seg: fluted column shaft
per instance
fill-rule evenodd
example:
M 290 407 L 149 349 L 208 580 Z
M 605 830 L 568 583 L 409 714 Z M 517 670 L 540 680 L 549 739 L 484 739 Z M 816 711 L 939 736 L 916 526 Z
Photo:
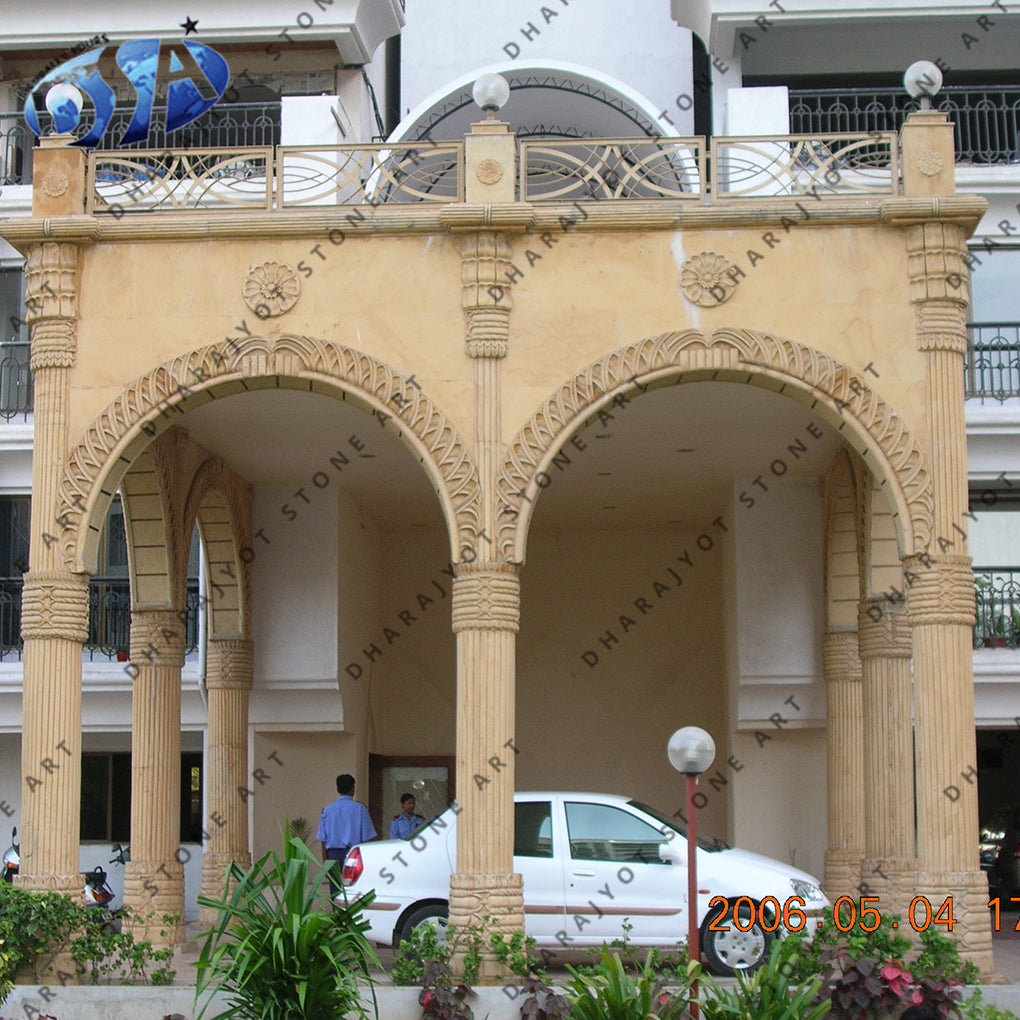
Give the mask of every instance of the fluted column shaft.
M 124 891 L 125 904 L 137 915 L 132 926 L 155 943 L 179 938 L 183 931 L 184 878 L 179 856 L 180 837 L 181 755 L 180 725 L 181 703 L 181 672 L 184 661 L 184 628 L 177 613 L 167 609 L 132 610 L 130 668 L 134 677 L 132 705 L 132 735 L 131 860 L 126 867 Z M 178 914 L 181 920 L 173 931 L 158 920 L 165 914 Z
M 822 656 L 827 702 L 828 847 L 825 859 L 825 888 L 831 899 L 846 894 L 854 894 L 860 879 L 860 864 L 864 849 L 861 820 L 864 816 L 864 772 L 862 739 L 862 671 L 856 631 L 824 633 L 822 641 Z
M 515 567 L 506 564 L 461 565 L 454 580 L 452 614 L 457 643 L 457 767 L 458 783 L 457 872 L 451 877 L 450 922 L 459 926 L 470 924 L 509 934 L 524 926 L 521 875 L 513 874 L 514 786 L 516 743 L 514 739 L 515 709 L 515 638 L 519 624 L 519 581 Z M 482 959 L 489 978 L 499 974 L 494 960 Z
M 917 866 L 915 854 L 911 704 L 911 637 L 903 605 L 875 598 L 859 605 L 859 649 L 862 662 L 865 812 L 865 857 L 861 864 L 861 895 L 878 895 L 882 912 L 904 914 L 912 898 Z
M 67 571 L 59 553 L 65 527 L 60 515 L 59 488 L 68 441 L 69 374 L 76 357 L 76 276 L 79 250 L 72 244 L 47 242 L 30 248 L 26 264 L 26 303 L 31 331 L 31 367 L 34 374 L 34 434 L 29 569 L 24 578 L 22 628 L 24 641 L 23 687 L 21 866 L 17 884 L 28 888 L 57 890 L 81 896 L 83 886 L 79 870 L 82 646 L 88 634 L 88 577 Z
M 247 787 L 248 767 L 248 716 L 253 664 L 252 644 L 249 640 L 214 638 L 209 641 L 206 662 L 206 682 L 208 702 L 208 719 L 206 763 L 207 809 L 205 828 L 206 843 L 202 868 L 202 894 L 214 897 L 223 896 L 228 868 L 234 863 L 246 868 L 250 865 L 247 804 L 238 791 Z M 216 910 L 202 907 L 199 919 L 208 924 L 215 920 Z
M 963 360 L 967 349 L 966 313 L 967 291 L 958 282 L 967 280 L 965 227 L 934 220 L 908 230 L 907 245 L 917 347 L 926 356 L 929 417 L 929 467 L 934 503 L 934 543 L 929 551 L 906 557 L 908 614 L 913 636 L 916 784 L 918 803 L 918 893 L 928 896 L 937 911 L 950 898 L 957 924 L 953 934 L 964 955 L 988 974 L 993 967 L 986 879 L 980 870 L 974 835 L 978 830 L 974 712 L 972 632 L 974 617 L 973 573 L 959 528 L 968 509 Z M 953 128 L 947 123 L 932 128 L 948 139 Z

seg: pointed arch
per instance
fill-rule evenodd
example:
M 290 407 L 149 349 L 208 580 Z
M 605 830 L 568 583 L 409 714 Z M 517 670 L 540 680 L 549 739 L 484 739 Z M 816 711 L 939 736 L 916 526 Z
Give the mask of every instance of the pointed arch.
M 904 422 L 863 377 L 833 357 L 790 339 L 758 331 L 727 328 L 707 334 L 697 330 L 664 333 L 618 349 L 589 365 L 558 389 L 538 410 L 511 441 L 497 485 L 500 508 L 499 549 L 508 560 L 524 562 L 528 528 L 541 487 L 536 480 L 566 441 L 616 398 L 655 386 L 709 380 L 749 383 L 783 394 L 814 410 L 847 440 L 882 486 L 893 510 L 900 546 L 904 556 L 924 549 L 930 541 L 933 527 L 933 493 L 924 455 Z
M 123 476 L 142 449 L 187 411 L 213 399 L 253 389 L 274 387 L 303 390 L 347 401 L 373 415 L 399 437 L 425 469 L 438 496 L 447 527 L 451 553 L 455 558 L 477 549 L 480 527 L 481 497 L 477 468 L 471 452 L 450 420 L 418 385 L 376 358 L 321 338 L 292 335 L 236 337 L 193 350 L 161 365 L 136 380 L 89 425 L 69 457 L 60 486 L 61 551 L 68 569 L 79 571 L 94 567 L 98 538 L 94 523 L 101 518 Z

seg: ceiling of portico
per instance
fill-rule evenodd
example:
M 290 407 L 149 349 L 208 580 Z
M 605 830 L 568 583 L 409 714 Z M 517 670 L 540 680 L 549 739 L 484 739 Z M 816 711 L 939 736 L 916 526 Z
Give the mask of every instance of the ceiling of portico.
M 776 478 L 769 465 L 779 457 L 786 465 L 785 478 L 817 478 L 840 445 L 838 436 L 800 404 L 755 386 L 714 382 L 668 386 L 639 395 L 588 425 L 563 450 L 570 462 L 549 469 L 551 479 L 538 501 L 532 527 L 536 529 L 579 529 L 702 528 L 731 501 L 733 480 L 749 481 L 760 475 L 765 485 Z M 441 527 L 440 507 L 425 474 L 408 449 L 376 419 L 341 401 L 288 390 L 264 390 L 207 403 L 180 420 L 196 441 L 221 458 L 252 484 L 315 491 L 312 480 L 319 471 L 319 484 L 333 491 L 341 484 L 386 531 Z M 340 449 L 352 462 L 340 472 L 329 461 Z M 792 457 L 786 449 L 800 440 L 808 451 Z M 810 421 L 825 435 L 819 440 L 805 430 Z M 359 453 L 349 439 L 365 447 Z

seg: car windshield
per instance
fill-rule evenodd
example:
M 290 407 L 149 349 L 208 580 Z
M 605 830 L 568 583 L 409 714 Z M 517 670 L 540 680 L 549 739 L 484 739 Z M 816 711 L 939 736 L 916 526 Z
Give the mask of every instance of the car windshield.
M 656 809 L 642 802 L 631 800 L 627 803 L 654 818 L 667 827 L 680 834 L 686 839 L 687 835 L 687 829 Z M 711 837 L 698 834 L 697 841 L 699 848 L 708 852 L 718 852 L 730 848 L 724 841 Z

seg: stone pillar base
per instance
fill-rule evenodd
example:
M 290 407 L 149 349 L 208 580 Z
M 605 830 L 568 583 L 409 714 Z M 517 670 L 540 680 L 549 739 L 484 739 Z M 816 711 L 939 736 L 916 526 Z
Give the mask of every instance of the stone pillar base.
M 125 865 L 124 902 L 131 909 L 124 926 L 138 939 L 145 939 L 157 946 L 182 943 L 184 939 L 184 866 L 177 861 L 165 862 L 152 862 L 131 860 Z M 176 922 L 163 921 L 164 915 L 176 915 Z
M 926 897 L 931 905 L 931 914 L 934 919 L 948 899 L 955 924 L 950 934 L 944 926 L 937 926 L 936 930 L 947 932 L 956 942 L 962 958 L 975 964 L 983 975 L 991 974 L 994 968 L 992 952 L 991 920 L 988 907 L 989 899 L 987 879 L 983 872 L 978 870 L 962 872 L 918 872 L 915 895 Z M 922 904 L 915 912 L 916 923 L 923 924 L 926 914 Z M 948 919 L 948 907 L 938 916 Z
M 32 891 L 45 892 L 56 892 L 71 896 L 77 903 L 84 904 L 84 879 L 81 873 L 77 872 L 69 875 L 47 874 L 35 875 L 23 873 L 14 876 L 13 883 L 17 887 Z
M 824 878 L 824 892 L 833 902 L 840 896 L 845 895 L 858 896 L 857 888 L 861 881 L 861 860 L 862 852 L 858 850 L 827 850 L 825 855 Z
M 491 947 L 490 938 L 496 931 L 508 937 L 524 928 L 522 875 L 515 873 L 473 874 L 454 874 L 450 878 L 449 924 L 461 932 L 474 928 L 482 939 L 479 984 L 497 984 L 508 976 L 508 970 L 497 961 Z M 454 969 L 459 969 L 462 954 L 454 954 Z
M 251 867 L 251 854 L 247 852 L 216 852 L 208 850 L 203 853 L 201 884 L 201 895 L 219 899 L 223 897 L 226 887 L 226 876 L 228 870 L 233 863 L 246 870 Z M 220 915 L 216 908 L 199 906 L 199 920 L 202 925 L 210 927 L 218 921 Z
M 854 898 L 878 897 L 878 903 L 868 904 L 879 910 L 883 918 L 891 914 L 898 914 L 901 919 L 898 930 L 909 937 L 914 934 L 907 917 L 908 908 L 916 893 L 918 864 L 915 858 L 881 858 L 865 857 L 860 863 L 860 881 L 855 887 Z

